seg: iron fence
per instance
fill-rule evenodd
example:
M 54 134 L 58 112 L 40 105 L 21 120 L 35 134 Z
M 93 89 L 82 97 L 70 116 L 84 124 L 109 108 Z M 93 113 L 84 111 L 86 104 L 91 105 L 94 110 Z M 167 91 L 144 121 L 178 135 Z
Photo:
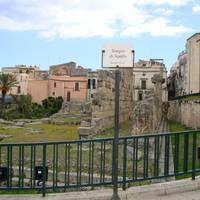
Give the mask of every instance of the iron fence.
M 200 93 L 190 93 L 192 94 L 182 95 L 183 96 L 170 97 L 169 96 L 168 101 L 179 100 L 189 97 L 195 97 L 200 96 Z
M 61 189 L 65 190 L 77 188 L 113 185 L 113 138 L 98 138 L 100 139 L 56 142 L 9 144 L 0 143 L 0 190 L 20 190 L 29 189 L 40 190 L 44 196 L 47 190 L 54 190 Z M 191 176 L 194 180 L 196 174 L 200 172 L 199 152 L 200 140 L 200 130 L 193 130 L 184 132 L 157 134 L 152 134 L 140 136 L 120 137 L 118 148 L 118 159 L 119 163 L 118 170 L 118 184 L 124 189 L 133 183 L 140 181 L 149 181 L 156 179 L 184 176 Z

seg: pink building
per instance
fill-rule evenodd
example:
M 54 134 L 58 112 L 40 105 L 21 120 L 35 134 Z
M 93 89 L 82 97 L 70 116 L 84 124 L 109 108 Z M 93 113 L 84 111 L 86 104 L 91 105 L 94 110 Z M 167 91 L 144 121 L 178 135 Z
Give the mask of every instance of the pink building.
M 29 79 L 28 82 L 28 94 L 31 95 L 32 99 L 32 102 L 41 103 L 43 99 L 47 98 L 49 95 L 49 89 L 48 84 L 49 86 L 49 80 L 43 80 Z
M 48 80 L 29 80 L 28 83 L 28 92 L 32 97 L 32 101 L 34 102 L 41 103 L 41 101 L 49 96 L 53 96 L 57 97 L 58 96 L 62 96 L 64 100 L 64 101 L 83 102 L 87 100 L 87 78 L 85 77 L 77 77 L 61 76 L 51 75 Z

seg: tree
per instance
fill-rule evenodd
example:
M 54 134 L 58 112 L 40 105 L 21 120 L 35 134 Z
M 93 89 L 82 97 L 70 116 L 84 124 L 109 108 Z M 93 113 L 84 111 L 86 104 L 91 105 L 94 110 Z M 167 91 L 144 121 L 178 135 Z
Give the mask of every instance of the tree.
M 16 86 L 17 83 L 16 78 L 14 75 L 10 74 L 7 74 L 4 73 L 0 74 L 0 90 L 2 94 L 2 103 L 3 105 L 5 101 L 5 97 L 7 93 L 8 92 L 10 91 L 12 87 Z
M 27 117 L 31 116 L 32 112 L 32 99 L 30 95 L 12 95 L 13 98 L 17 105 L 17 106 L 19 113 L 20 113 L 24 116 L 22 117 Z
M 48 116 L 52 115 L 52 114 L 56 113 L 61 109 L 63 101 L 63 99 L 60 95 L 59 97 L 49 97 L 46 99 L 42 100 L 42 104 L 44 108 L 45 109 Z

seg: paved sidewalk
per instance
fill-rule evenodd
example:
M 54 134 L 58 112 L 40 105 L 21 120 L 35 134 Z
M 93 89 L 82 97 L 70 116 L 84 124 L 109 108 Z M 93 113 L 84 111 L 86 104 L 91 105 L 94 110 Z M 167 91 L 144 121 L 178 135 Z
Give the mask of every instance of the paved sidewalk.
M 178 181 L 174 181 L 162 183 L 158 183 L 144 186 L 133 187 L 128 189 L 125 191 L 119 190 L 121 200 L 200 200 L 200 176 L 194 181 L 187 179 Z M 92 191 L 74 192 L 66 193 L 48 194 L 44 199 L 41 194 L 37 195 L 0 195 L 0 200 L 110 200 L 112 195 L 112 189 L 106 189 L 104 190 L 96 190 Z

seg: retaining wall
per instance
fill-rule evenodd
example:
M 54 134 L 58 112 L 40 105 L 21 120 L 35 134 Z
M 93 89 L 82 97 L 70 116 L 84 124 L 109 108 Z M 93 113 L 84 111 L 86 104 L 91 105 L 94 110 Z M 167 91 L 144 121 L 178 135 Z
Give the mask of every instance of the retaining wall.
M 177 100 L 173 101 L 170 101 L 170 107 L 168 112 L 168 116 L 169 120 L 174 120 L 189 127 L 194 128 L 200 128 L 200 100 L 189 100 L 191 101 L 185 100 Z

